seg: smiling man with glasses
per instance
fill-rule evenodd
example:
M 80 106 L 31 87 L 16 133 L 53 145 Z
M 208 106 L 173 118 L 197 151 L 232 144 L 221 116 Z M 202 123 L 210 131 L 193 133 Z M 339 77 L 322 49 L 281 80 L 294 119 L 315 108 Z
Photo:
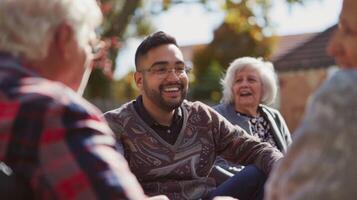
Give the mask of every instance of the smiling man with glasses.
M 182 53 L 173 37 L 163 32 L 159 31 L 147 37 L 138 47 L 135 57 L 136 70 L 134 77 L 141 94 L 134 100 L 123 105 L 119 108 L 105 113 L 107 121 L 117 136 L 122 152 L 128 161 L 131 171 L 136 175 L 146 194 L 150 195 L 165 194 L 172 200 L 191 199 L 211 199 L 217 196 L 230 196 L 241 199 L 257 199 L 263 184 L 259 182 L 254 185 L 246 185 L 234 177 L 218 187 L 213 178 L 208 177 L 217 154 L 235 163 L 248 164 L 255 164 L 257 168 L 248 170 L 253 170 L 252 174 L 268 174 L 274 163 L 282 157 L 281 153 L 266 143 L 260 143 L 258 139 L 249 135 L 238 126 L 234 126 L 208 106 L 200 102 L 192 102 L 185 100 L 188 89 L 188 72 L 190 68 L 185 64 Z
M 95 30 L 100 24 L 102 19 L 102 14 L 96 0 L 0 0 L 0 199 L 87 199 L 123 199 L 140 200 L 147 199 L 135 176 L 131 173 L 123 156 L 116 149 L 117 145 L 112 132 L 101 115 L 100 111 L 80 96 L 85 87 L 91 71 L 93 59 L 98 59 L 102 53 L 100 49 L 103 43 L 96 37 Z M 167 200 L 163 195 L 148 199 Z

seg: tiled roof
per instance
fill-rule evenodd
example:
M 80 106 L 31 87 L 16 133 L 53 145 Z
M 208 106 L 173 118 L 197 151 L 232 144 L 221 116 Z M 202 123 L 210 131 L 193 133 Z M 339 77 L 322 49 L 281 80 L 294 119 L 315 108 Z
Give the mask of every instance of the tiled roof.
M 307 33 L 291 35 L 286 35 L 276 36 L 276 43 L 274 46 L 273 52 L 271 56 L 270 55 L 270 60 L 274 61 L 280 58 L 288 53 L 293 49 L 300 45 L 306 41 L 317 35 L 319 33 L 315 32 L 317 33 Z
M 335 62 L 333 58 L 327 55 L 326 50 L 329 38 L 337 26 L 335 25 L 309 39 L 290 51 L 290 52 L 273 60 L 274 66 L 277 71 L 289 71 L 305 69 L 312 68 L 317 68 L 328 67 L 335 64 Z

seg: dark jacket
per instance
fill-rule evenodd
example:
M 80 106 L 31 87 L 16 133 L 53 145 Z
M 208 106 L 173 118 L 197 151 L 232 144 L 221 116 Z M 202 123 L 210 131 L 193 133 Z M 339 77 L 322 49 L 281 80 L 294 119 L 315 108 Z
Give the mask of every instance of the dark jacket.
M 286 153 L 288 147 L 292 141 L 291 137 L 290 132 L 283 118 L 278 110 L 269 107 L 261 104 L 258 108 L 262 111 L 263 115 L 270 123 L 271 127 L 273 131 L 273 136 L 277 145 L 279 149 L 282 153 Z M 248 118 L 242 116 L 238 116 L 233 105 L 234 104 L 219 104 L 213 107 L 216 111 L 222 115 L 233 124 L 238 125 L 251 135 L 253 135 L 252 132 L 251 125 Z

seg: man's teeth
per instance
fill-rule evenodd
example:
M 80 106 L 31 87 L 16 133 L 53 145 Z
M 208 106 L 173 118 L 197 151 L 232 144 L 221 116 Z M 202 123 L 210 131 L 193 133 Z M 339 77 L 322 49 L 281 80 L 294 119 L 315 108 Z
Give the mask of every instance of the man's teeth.
M 179 88 L 177 87 L 167 87 L 169 88 L 164 88 L 164 91 L 167 92 L 172 92 L 179 91 Z

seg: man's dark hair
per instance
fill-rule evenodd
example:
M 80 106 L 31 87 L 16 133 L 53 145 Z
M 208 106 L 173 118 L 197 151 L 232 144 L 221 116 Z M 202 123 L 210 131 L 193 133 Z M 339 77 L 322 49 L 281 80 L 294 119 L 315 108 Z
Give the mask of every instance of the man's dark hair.
M 150 50 L 159 46 L 167 44 L 173 44 L 178 47 L 177 43 L 175 38 L 162 31 L 158 31 L 146 37 L 139 46 L 136 51 L 135 56 L 135 64 L 137 72 L 139 69 L 139 65 L 138 67 L 139 61 L 139 59 L 148 53 L 149 51 Z

